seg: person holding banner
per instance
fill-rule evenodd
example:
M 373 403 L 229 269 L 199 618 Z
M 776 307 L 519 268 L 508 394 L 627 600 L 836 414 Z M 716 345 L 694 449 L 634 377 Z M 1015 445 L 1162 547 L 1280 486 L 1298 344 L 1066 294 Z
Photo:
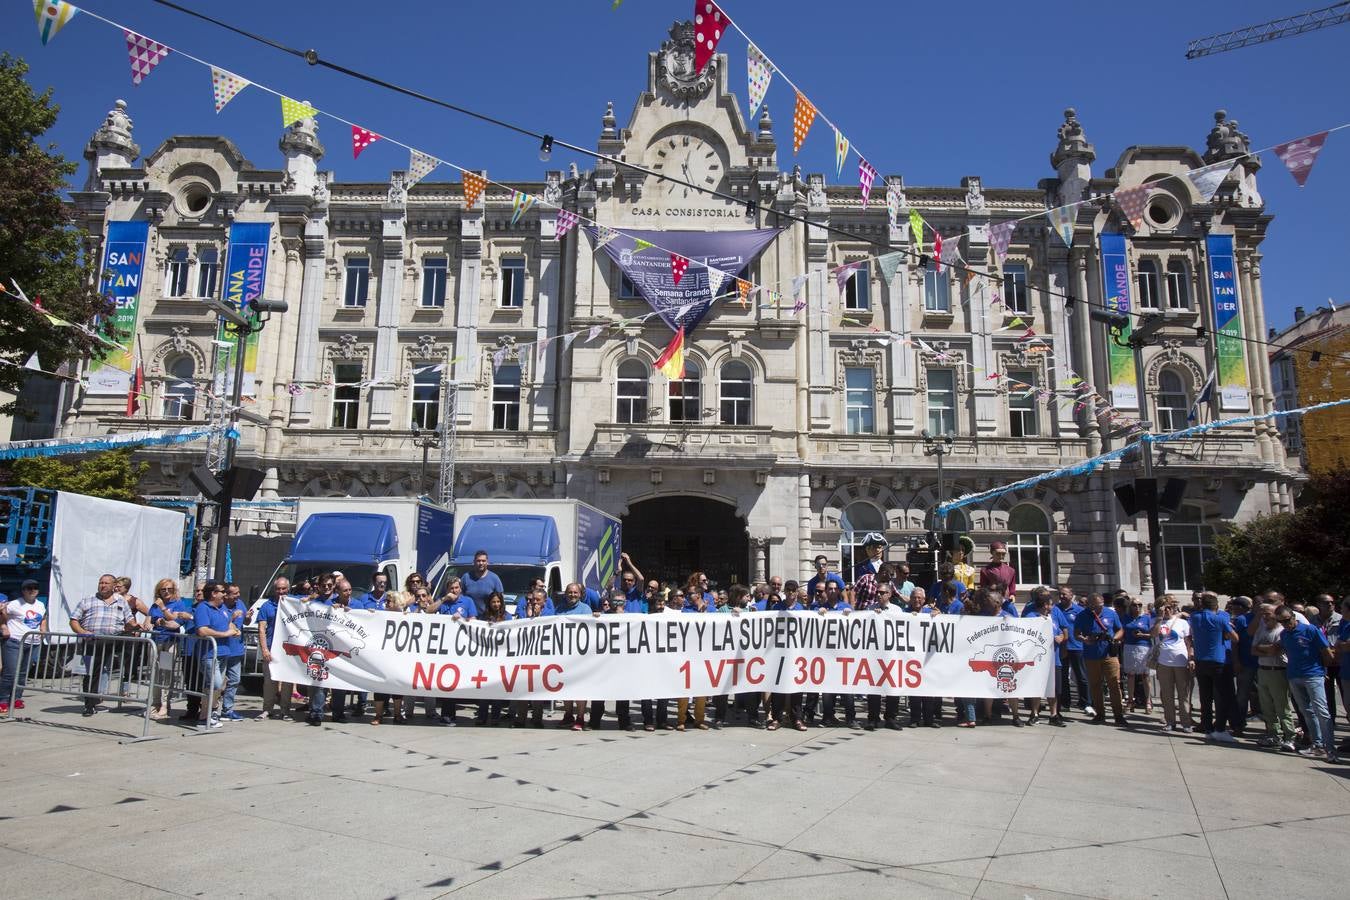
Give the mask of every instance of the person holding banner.
M 258 634 L 258 650 L 263 666 L 263 702 L 261 719 L 289 719 L 293 687 L 290 683 L 280 683 L 272 678 L 270 667 L 272 656 L 270 650 L 272 637 L 276 632 L 276 620 L 282 600 L 289 596 L 290 582 L 284 575 L 273 580 L 271 595 L 255 610 L 255 624 Z
M 1057 676 L 1061 666 L 1060 649 L 1066 638 L 1065 631 L 1060 620 L 1054 616 L 1055 607 L 1049 590 L 1044 587 L 1038 587 L 1032 594 L 1032 598 L 1028 605 L 1031 611 L 1025 613 L 1026 618 L 1047 618 L 1052 619 L 1053 648 Z M 1058 677 L 1049 683 L 1047 699 L 1049 715 L 1047 723 L 1056 727 L 1065 727 L 1065 722 L 1060 711 L 1057 693 Z M 1040 721 L 1040 698 L 1032 698 L 1027 701 L 1030 712 L 1026 724 L 1032 727 Z
M 899 697 L 893 695 L 884 697 L 870 693 L 867 697 L 867 722 L 863 727 L 869 731 L 875 731 L 884 722 L 886 728 L 898 731 L 904 729 L 899 720 Z M 877 585 L 869 608 L 870 614 L 892 616 L 901 614 L 901 609 L 891 603 L 892 589 L 889 577 L 887 580 Z
M 585 601 L 585 588 L 581 583 L 573 582 L 566 586 L 564 594 L 564 603 L 555 609 L 555 615 L 591 615 L 598 617 L 600 613 L 592 609 Z M 586 731 L 587 701 L 581 700 L 563 701 L 564 715 L 559 727 L 569 727 L 574 731 Z M 475 557 L 475 567 L 479 563 Z
M 513 700 L 510 705 L 512 715 L 511 728 L 525 727 L 528 723 L 535 728 L 543 728 L 543 718 L 548 702 L 540 700 L 527 701 Z M 517 601 L 515 619 L 534 619 L 545 615 L 546 590 L 542 586 L 532 589 Z
M 506 611 L 504 594 L 493 591 L 486 599 L 483 613 L 478 620 L 491 625 L 512 620 L 511 615 Z M 499 726 L 506 707 L 506 701 L 498 700 L 478 702 L 475 724 L 479 726 Z
M 307 723 L 312 726 L 321 725 L 328 689 L 315 685 L 310 687 L 310 703 Z M 353 592 L 352 584 L 343 577 L 335 582 L 335 591 L 331 605 L 337 609 L 349 609 Z M 339 689 L 333 689 L 330 707 L 332 722 L 347 723 L 346 707 L 348 691 Z

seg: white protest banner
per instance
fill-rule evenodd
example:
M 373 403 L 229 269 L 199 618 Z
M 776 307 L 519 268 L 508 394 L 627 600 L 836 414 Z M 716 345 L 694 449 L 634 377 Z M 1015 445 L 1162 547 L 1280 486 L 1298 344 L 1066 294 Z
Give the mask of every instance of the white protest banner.
M 883 612 L 775 612 L 561 615 L 492 624 L 440 615 L 354 610 L 291 599 L 284 601 L 273 636 L 271 675 L 276 681 L 388 694 L 488 699 L 625 700 L 715 695 L 747 691 L 847 693 L 985 698 L 1045 696 L 1054 682 L 1054 656 L 1049 619 L 936 616 L 902 613 L 894 606 Z

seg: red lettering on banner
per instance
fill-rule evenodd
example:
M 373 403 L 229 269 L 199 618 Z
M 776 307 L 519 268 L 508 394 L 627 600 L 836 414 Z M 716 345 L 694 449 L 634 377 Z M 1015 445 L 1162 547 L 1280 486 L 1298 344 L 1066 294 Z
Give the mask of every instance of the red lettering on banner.
M 764 681 L 764 674 L 756 674 L 755 670 L 756 666 L 762 667 L 765 664 L 763 658 L 756 657 L 746 661 L 746 682 L 752 685 L 758 685 Z
M 411 687 L 415 690 L 419 688 L 427 690 L 452 691 L 458 687 L 460 673 L 457 666 L 453 664 L 435 665 L 426 666 L 418 662 L 414 664 Z M 449 675 L 449 683 L 446 682 Z
M 849 684 L 849 667 L 855 660 L 851 657 L 836 657 L 836 661 L 841 664 L 841 679 L 844 684 Z
M 432 688 L 432 677 L 436 666 L 424 666 L 422 663 L 418 662 L 414 664 L 412 680 L 412 689 L 423 688 L 429 690 Z
M 564 685 L 561 680 L 551 684 L 550 675 L 561 675 L 563 669 L 561 665 L 551 664 L 543 668 L 542 678 L 541 681 L 544 689 L 549 692 L 557 692 L 561 690 Z
M 901 662 L 898 658 L 890 661 L 885 660 L 881 660 L 879 664 L 881 668 L 880 673 L 880 683 L 882 686 L 889 685 L 896 688 L 900 688 L 900 676 Z
M 851 683 L 854 687 L 863 684 L 870 686 L 876 686 L 876 681 L 873 677 L 870 664 L 866 658 L 859 658 L 857 668 L 854 679 Z
M 905 669 L 906 678 L 905 681 L 905 686 L 911 688 L 920 686 L 923 682 L 922 671 L 922 664 L 920 660 L 910 660 L 906 662 Z
M 453 664 L 446 664 L 441 666 L 436 679 L 436 685 L 438 690 L 445 691 L 452 691 L 456 689 L 459 683 L 460 672 L 457 666 Z M 447 674 L 452 676 L 450 682 L 446 685 L 446 678 Z

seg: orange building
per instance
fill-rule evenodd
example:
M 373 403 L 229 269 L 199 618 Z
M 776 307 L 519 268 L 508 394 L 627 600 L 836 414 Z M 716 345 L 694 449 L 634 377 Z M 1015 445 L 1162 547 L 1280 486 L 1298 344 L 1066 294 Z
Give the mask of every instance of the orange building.
M 1295 324 L 1271 338 L 1284 347 L 1269 354 L 1277 409 L 1290 409 L 1350 397 L 1350 310 L 1348 306 L 1321 308 L 1306 316 L 1301 306 L 1295 310 Z M 1306 471 L 1314 475 L 1350 465 L 1350 405 L 1283 421 L 1280 427 L 1289 457 L 1300 458 Z

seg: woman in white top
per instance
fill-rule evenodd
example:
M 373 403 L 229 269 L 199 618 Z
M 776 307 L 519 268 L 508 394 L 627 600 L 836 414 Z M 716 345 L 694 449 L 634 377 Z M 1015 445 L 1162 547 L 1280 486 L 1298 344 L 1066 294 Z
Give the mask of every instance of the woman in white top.
M 4 640 L 0 648 L 0 663 L 3 667 L 0 677 L 0 715 L 6 715 L 10 712 L 11 693 L 16 711 L 25 707 L 22 697 L 31 659 L 38 651 L 37 645 L 24 639 L 29 633 L 47 634 L 48 628 L 45 603 L 38 599 L 40 586 L 37 581 L 27 580 L 22 585 L 20 598 L 7 601 L 0 612 L 0 639 Z
M 1195 666 L 1188 621 L 1180 616 L 1177 602 L 1169 595 L 1163 600 L 1161 612 L 1155 617 L 1151 630 L 1152 637 L 1158 644 L 1157 674 L 1166 725 L 1170 731 L 1189 732 L 1194 730 L 1190 702 Z M 1177 717 L 1178 710 L 1181 720 L 1179 724 Z

